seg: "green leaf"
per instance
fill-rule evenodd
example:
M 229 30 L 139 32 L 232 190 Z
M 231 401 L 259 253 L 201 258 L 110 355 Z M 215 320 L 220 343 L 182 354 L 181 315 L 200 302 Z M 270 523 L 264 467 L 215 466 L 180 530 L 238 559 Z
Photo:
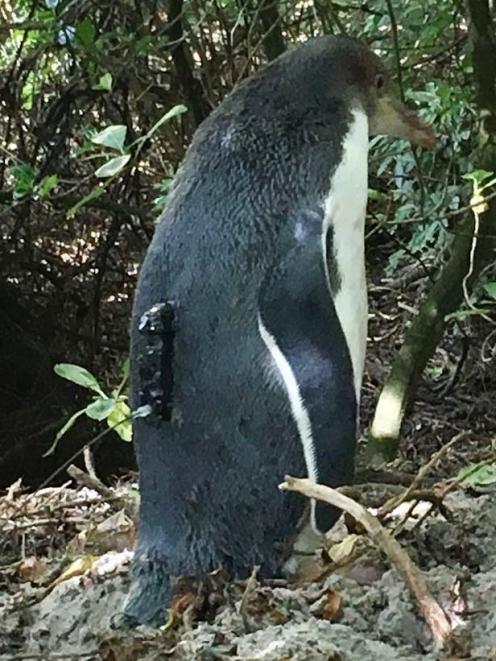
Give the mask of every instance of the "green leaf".
M 113 427 L 123 441 L 130 442 L 132 441 L 132 435 L 131 412 L 129 407 L 126 402 L 121 399 L 116 402 L 114 409 L 107 418 L 107 422 L 110 427 Z
M 460 469 L 456 477 L 460 482 L 467 486 L 484 486 L 496 484 L 496 464 L 481 463 L 479 464 L 470 464 Z
M 491 282 L 483 285 L 484 290 L 488 293 L 491 297 L 496 299 L 496 282 Z
M 124 361 L 121 366 L 120 371 L 122 377 L 124 378 L 128 378 L 129 374 L 130 366 L 130 361 L 129 357 L 124 360 Z
M 117 151 L 122 151 L 126 137 L 127 129 L 126 125 L 111 125 L 95 135 L 91 137 L 91 142 L 95 144 L 101 145 Z
M 157 211 L 161 212 L 165 206 L 167 201 L 169 190 L 173 181 L 172 177 L 165 177 L 157 184 L 153 187 L 159 190 L 161 194 L 157 197 L 153 199 L 153 204 Z
M 41 198 L 47 197 L 52 190 L 58 185 L 59 180 L 58 175 L 54 174 L 55 175 L 49 175 L 44 177 L 37 187 L 37 190 Z
M 177 116 L 184 113 L 188 110 L 186 106 L 180 104 L 175 106 L 162 116 L 152 127 L 145 136 L 139 139 L 140 142 L 143 142 L 149 139 L 164 123 Z
M 101 166 L 95 171 L 95 175 L 99 178 L 107 178 L 112 176 L 118 173 L 127 164 L 131 157 L 129 153 L 124 155 L 113 158 Z
M 13 196 L 15 200 L 20 199 L 31 193 L 33 191 L 37 174 L 36 170 L 28 163 L 21 163 L 11 167 L 10 170 L 15 179 L 15 183 L 14 187 Z
M 67 211 L 67 218 L 72 219 L 76 214 L 80 208 L 90 201 L 97 198 L 103 194 L 105 190 L 105 185 L 97 185 L 86 195 Z
M 462 309 L 444 316 L 444 321 L 447 322 L 453 319 L 464 320 L 472 316 L 476 316 L 492 314 L 490 308 L 473 308 L 471 309 Z
M 437 366 L 433 366 L 431 367 L 429 366 L 425 368 L 425 372 L 434 380 L 438 380 L 443 373 L 443 368 Z
M 57 375 L 85 388 L 89 389 L 97 393 L 103 397 L 107 397 L 102 390 L 95 376 L 85 368 L 75 364 L 65 363 L 59 363 L 54 366 L 54 370 Z
M 368 199 L 376 201 L 383 201 L 388 199 L 388 196 L 381 191 L 374 189 L 370 188 L 369 190 L 368 188 Z
M 110 415 L 114 409 L 116 404 L 115 400 L 109 398 L 99 397 L 92 402 L 86 407 L 85 412 L 88 417 L 95 420 L 102 421 Z
M 60 430 L 58 431 L 54 440 L 50 448 L 41 456 L 46 457 L 52 454 L 55 450 L 59 441 L 62 437 L 75 423 L 78 418 L 85 413 L 85 409 L 83 409 L 78 411 L 70 417 Z
M 135 51 L 138 56 L 143 55 L 147 55 L 149 52 L 150 46 L 153 42 L 152 37 L 147 35 L 137 40 L 134 44 Z
M 494 173 L 482 169 L 478 169 L 463 175 L 462 176 L 463 179 L 472 181 L 478 184 L 482 184 L 485 180 L 494 175 Z
M 113 81 L 111 73 L 106 73 L 100 77 L 98 83 L 91 87 L 94 90 L 111 91 Z
M 93 23 L 87 18 L 86 18 L 76 25 L 76 38 L 83 47 L 89 49 L 93 46 L 95 39 L 96 29 Z

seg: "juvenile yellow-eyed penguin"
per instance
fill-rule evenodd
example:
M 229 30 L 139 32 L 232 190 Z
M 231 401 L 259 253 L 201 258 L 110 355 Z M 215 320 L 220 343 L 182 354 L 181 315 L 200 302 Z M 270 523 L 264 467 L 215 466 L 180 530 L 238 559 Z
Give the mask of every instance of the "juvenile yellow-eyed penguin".
M 353 475 L 358 406 L 366 346 L 367 310 L 364 253 L 364 225 L 367 194 L 367 159 L 369 134 L 382 133 L 431 147 L 433 131 L 394 97 L 390 78 L 379 58 L 365 46 L 350 38 L 326 36 L 298 45 L 242 83 L 199 127 L 177 176 L 141 269 L 133 311 L 131 355 L 131 407 L 149 414 L 134 421 L 134 436 L 140 471 L 140 526 L 131 588 L 123 617 L 128 624 L 162 624 L 176 576 L 200 576 L 221 566 L 240 576 L 259 564 L 262 577 L 279 572 L 306 505 L 301 497 L 277 489 L 285 474 L 304 476 L 335 487 L 350 482 Z M 323 504 L 311 506 L 311 522 L 316 529 L 327 530 L 339 514 Z

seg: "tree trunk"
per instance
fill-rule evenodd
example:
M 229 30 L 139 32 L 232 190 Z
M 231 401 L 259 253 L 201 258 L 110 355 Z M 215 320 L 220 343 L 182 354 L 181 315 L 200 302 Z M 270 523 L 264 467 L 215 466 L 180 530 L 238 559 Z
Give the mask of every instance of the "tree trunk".
M 279 12 L 277 0 L 260 0 L 260 17 L 264 32 L 263 43 L 265 54 L 269 60 L 273 60 L 285 51 L 285 45 L 281 29 Z

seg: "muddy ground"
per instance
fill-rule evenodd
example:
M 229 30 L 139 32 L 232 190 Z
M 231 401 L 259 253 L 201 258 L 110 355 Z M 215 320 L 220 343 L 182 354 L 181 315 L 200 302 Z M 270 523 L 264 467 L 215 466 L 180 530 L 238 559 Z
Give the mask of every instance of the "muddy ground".
M 291 583 L 262 584 L 255 581 L 226 584 L 220 575 L 214 576 L 196 600 L 188 599 L 185 611 L 177 605 L 175 616 L 163 631 L 140 630 L 131 635 L 110 629 L 111 616 L 119 611 L 126 593 L 131 553 L 126 550 L 105 552 L 105 546 L 124 547 L 132 543 L 132 527 L 122 511 L 112 516 L 112 506 L 92 490 L 59 488 L 29 499 L 19 496 L 14 501 L 23 502 L 25 517 L 10 516 L 20 529 L 29 518 L 38 535 L 25 526 L 27 544 L 25 560 L 1 568 L 0 621 L 0 659 L 166 659 L 206 661 L 216 659 L 323 661 L 343 659 L 435 659 L 447 657 L 434 652 L 430 631 L 417 612 L 401 577 L 387 565 L 383 555 L 364 539 L 341 530 L 345 540 L 340 546 L 352 545 L 356 558 L 345 557 L 345 566 L 334 570 L 318 556 L 307 562 L 307 580 Z M 465 655 L 451 658 L 496 659 L 496 499 L 490 494 L 469 493 L 459 490 L 444 498 L 444 510 L 419 521 L 431 504 L 421 502 L 399 538 L 427 579 L 433 593 L 446 612 L 457 634 L 462 637 Z M 63 537 L 76 528 L 85 531 L 85 539 L 73 537 L 64 544 Z M 327 575 L 316 581 L 311 579 L 310 564 Z M 388 525 L 404 519 L 405 505 Z M 46 522 L 45 512 L 51 510 L 54 522 Z M 13 506 L 2 502 L 2 516 Z M 382 488 L 373 490 L 375 500 Z M 52 526 L 52 537 L 48 537 L 48 527 Z
M 403 503 L 384 521 L 428 579 L 429 586 L 448 617 L 459 642 L 455 652 L 435 651 L 430 630 L 416 609 L 403 580 L 363 532 L 340 524 L 334 534 L 330 551 L 301 559 L 303 566 L 298 581 L 226 583 L 221 573 L 215 574 L 197 593 L 185 592 L 162 631 L 140 630 L 130 634 L 110 629 L 111 616 L 119 611 L 128 585 L 128 571 L 135 534 L 133 480 L 124 480 L 109 492 L 82 485 L 78 479 L 31 494 L 18 482 L 0 500 L 0 659 L 99 659 L 118 661 L 137 659 L 207 660 L 226 659 L 275 661 L 404 660 L 457 658 L 496 659 L 496 478 L 489 468 L 472 485 L 450 482 L 464 466 L 485 460 L 493 465 L 496 434 L 496 386 L 493 327 L 477 317 L 449 325 L 444 341 L 429 366 L 405 425 L 400 457 L 389 469 L 391 476 L 412 475 L 457 434 L 467 432 L 443 454 L 433 468 L 413 511 L 410 503 Z M 369 352 L 364 390 L 363 419 L 365 428 L 389 365 L 425 287 L 424 280 L 405 270 L 403 280 L 382 278 L 372 286 Z M 374 511 L 392 497 L 401 494 L 404 488 L 390 484 L 358 485 L 352 493 Z

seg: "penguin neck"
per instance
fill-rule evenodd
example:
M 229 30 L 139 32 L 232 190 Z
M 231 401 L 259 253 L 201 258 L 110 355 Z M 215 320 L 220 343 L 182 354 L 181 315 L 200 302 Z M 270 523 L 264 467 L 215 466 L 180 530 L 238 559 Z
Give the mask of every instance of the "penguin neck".
M 337 315 L 346 340 L 353 368 L 355 388 L 358 403 L 363 374 L 367 333 L 367 300 L 365 270 L 364 241 L 365 218 L 368 184 L 368 121 L 366 113 L 362 109 L 354 108 L 351 113 L 351 121 L 342 143 L 341 160 L 332 175 L 330 189 L 324 205 L 325 213 L 323 240 L 324 259 L 327 268 L 331 267 L 336 277 L 336 286 L 331 289 Z M 327 241 L 329 231 L 332 231 L 331 242 Z

